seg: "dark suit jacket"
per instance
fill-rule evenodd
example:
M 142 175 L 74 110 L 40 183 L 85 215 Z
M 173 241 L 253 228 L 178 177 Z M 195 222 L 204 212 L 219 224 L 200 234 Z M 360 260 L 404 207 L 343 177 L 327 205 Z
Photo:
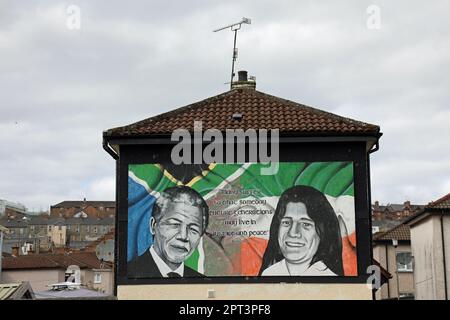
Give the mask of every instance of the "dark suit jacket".
M 133 259 L 132 261 L 128 262 L 127 269 L 127 274 L 128 278 L 161 278 L 163 277 L 156 264 L 149 250 L 147 250 L 144 254 Z M 184 265 L 184 277 L 205 277 L 204 275 Z

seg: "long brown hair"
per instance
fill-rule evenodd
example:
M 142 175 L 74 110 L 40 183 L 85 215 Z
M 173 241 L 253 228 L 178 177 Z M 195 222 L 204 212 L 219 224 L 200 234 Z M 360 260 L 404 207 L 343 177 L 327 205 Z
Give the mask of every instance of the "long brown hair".
M 271 223 L 269 241 L 263 257 L 262 265 L 259 272 L 259 276 L 268 267 L 284 259 L 283 255 L 280 248 L 278 239 L 280 223 L 286 212 L 287 203 L 296 203 L 301 202 L 306 206 L 309 217 L 314 221 L 316 231 L 320 239 L 318 248 L 311 262 L 311 265 L 316 262 L 321 261 L 332 271 L 339 276 L 343 276 L 342 248 L 342 241 L 337 217 L 333 209 L 323 193 L 309 186 L 294 186 L 284 191 L 280 198 Z

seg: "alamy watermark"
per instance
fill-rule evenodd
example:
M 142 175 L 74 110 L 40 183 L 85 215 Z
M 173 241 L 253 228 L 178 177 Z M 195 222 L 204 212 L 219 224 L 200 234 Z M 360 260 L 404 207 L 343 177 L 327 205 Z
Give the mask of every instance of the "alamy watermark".
M 371 30 L 377 30 L 381 29 L 381 9 L 378 5 L 372 4 L 365 10 L 368 15 L 366 22 L 366 27 Z
M 370 265 L 369 267 L 368 265 L 366 272 L 369 276 L 367 279 L 366 284 L 368 288 L 374 290 L 378 290 L 381 286 L 381 271 L 379 266 L 375 265 Z
M 261 129 L 257 130 L 253 129 L 225 129 L 225 137 L 223 132 L 217 129 L 208 129 L 203 132 L 203 126 L 202 121 L 194 121 L 194 130 L 193 137 L 187 129 L 180 129 L 174 130 L 171 136 L 171 141 L 179 142 L 172 148 L 171 159 L 174 164 L 191 164 L 214 163 L 234 163 L 257 162 L 268 165 L 261 168 L 261 175 L 272 175 L 277 173 L 279 168 L 279 129 Z M 246 152 L 247 148 L 248 145 L 248 153 Z
M 75 5 L 72 4 L 67 7 L 66 12 L 67 17 L 66 18 L 66 25 L 69 30 L 80 30 L 81 28 L 81 9 L 79 6 Z

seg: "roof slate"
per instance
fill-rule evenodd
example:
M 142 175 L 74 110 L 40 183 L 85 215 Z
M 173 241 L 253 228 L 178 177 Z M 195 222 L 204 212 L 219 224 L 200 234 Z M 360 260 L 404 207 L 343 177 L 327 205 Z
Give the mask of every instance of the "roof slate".
M 125 126 L 110 129 L 106 131 L 106 136 L 115 137 L 127 137 L 161 135 L 169 135 L 176 129 L 183 128 L 193 132 L 194 121 L 202 121 L 202 129 L 217 129 L 223 131 L 227 129 L 279 129 L 280 133 L 294 133 L 298 135 L 309 136 L 322 135 L 326 136 L 343 135 L 362 135 L 379 136 L 379 127 L 375 125 L 366 123 L 343 117 L 291 101 L 273 96 L 253 89 L 235 89 L 183 107 Z M 233 120 L 232 115 L 238 113 L 243 115 L 242 120 Z
M 446 195 L 435 201 L 429 203 L 425 208 L 425 210 L 428 209 L 450 209 L 450 193 Z
M 77 265 L 81 268 L 101 269 L 106 267 L 110 267 L 108 264 L 99 260 L 94 252 L 73 252 L 75 253 L 57 254 L 37 254 L 14 257 L 3 257 L 2 262 L 2 267 L 4 270 L 13 269 L 35 269 L 58 268 L 66 269 L 69 265 Z
M 59 203 L 52 206 L 50 207 L 55 208 L 84 208 L 88 206 L 97 207 L 108 207 L 110 208 L 115 207 L 115 201 L 64 201 Z
M 427 216 L 427 214 L 450 214 L 450 193 L 446 195 L 435 201 L 428 203 L 422 210 L 418 212 L 414 215 L 405 220 L 405 223 L 412 225 L 421 220 Z
M 374 241 L 393 240 L 393 239 L 401 241 L 410 241 L 411 237 L 410 236 L 410 228 L 409 226 L 404 224 L 400 224 L 392 229 L 387 231 L 383 233 L 375 234 L 373 238 Z

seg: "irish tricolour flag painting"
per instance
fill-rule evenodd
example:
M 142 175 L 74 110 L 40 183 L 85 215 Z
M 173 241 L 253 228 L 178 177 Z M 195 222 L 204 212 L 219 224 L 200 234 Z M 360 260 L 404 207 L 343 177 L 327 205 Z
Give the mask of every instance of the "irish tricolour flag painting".
M 261 169 L 268 166 L 258 163 L 195 165 L 133 164 L 128 166 L 128 214 L 127 273 L 129 278 L 177 277 L 272 276 L 357 276 L 353 163 L 349 162 L 280 162 L 275 174 L 263 175 Z

